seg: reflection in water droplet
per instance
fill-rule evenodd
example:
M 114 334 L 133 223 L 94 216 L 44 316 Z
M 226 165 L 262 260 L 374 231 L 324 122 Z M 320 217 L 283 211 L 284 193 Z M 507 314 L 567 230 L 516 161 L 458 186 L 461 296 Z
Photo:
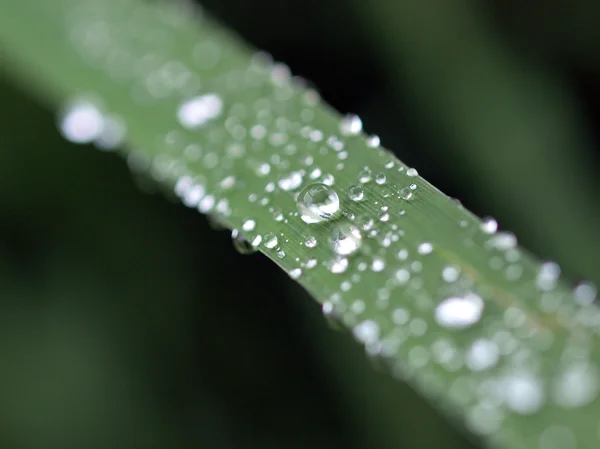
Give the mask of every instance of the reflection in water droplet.
M 364 198 L 364 192 L 363 188 L 357 185 L 350 187 L 349 192 L 349 196 L 351 200 L 356 201 L 362 201 Z
M 223 103 L 219 96 L 215 94 L 207 94 L 192 98 L 181 104 L 177 112 L 177 116 L 180 123 L 185 129 L 193 129 L 201 126 L 208 122 L 208 121 L 218 117 L 222 113 Z
M 358 228 L 350 224 L 345 223 L 337 227 L 334 231 L 331 240 L 331 244 L 333 249 L 336 254 L 344 256 L 352 254 L 360 248 L 362 241 L 362 236 Z
M 241 254 L 251 254 L 256 252 L 257 248 L 242 234 L 236 229 L 233 229 L 231 235 L 234 248 Z
M 303 221 L 310 224 L 326 221 L 332 219 L 340 210 L 340 204 L 338 195 L 333 189 L 323 184 L 313 184 L 301 191 L 297 199 L 297 205 Z
M 449 297 L 442 301 L 437 307 L 435 311 L 435 320 L 442 326 L 448 328 L 453 328 L 457 329 L 471 326 L 479 320 L 483 311 L 484 303 L 480 296 L 474 293 L 469 293 L 462 297 Z

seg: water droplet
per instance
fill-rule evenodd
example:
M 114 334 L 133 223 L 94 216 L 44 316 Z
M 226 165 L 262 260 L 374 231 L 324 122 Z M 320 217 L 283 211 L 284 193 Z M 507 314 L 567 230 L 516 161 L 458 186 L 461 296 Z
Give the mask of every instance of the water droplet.
M 406 175 L 410 177 L 413 177 L 418 176 L 418 171 L 416 169 L 412 168 L 408 168 L 406 171 Z
M 271 249 L 275 248 L 278 244 L 278 240 L 277 236 L 273 233 L 267 233 L 264 237 L 264 245 L 266 248 Z
M 494 218 L 488 217 L 489 218 L 485 218 L 481 225 L 481 229 L 484 233 L 489 234 L 493 234 L 497 231 L 498 227 L 498 223 L 497 222 Z
M 250 232 L 254 230 L 256 225 L 256 223 L 255 221 L 251 219 L 246 219 L 248 220 L 245 220 L 242 226 L 242 230 L 246 232 Z
M 282 190 L 287 191 L 291 191 L 295 190 L 301 186 L 303 179 L 302 173 L 298 171 L 295 171 L 290 173 L 286 176 L 282 178 L 278 181 L 278 185 Z
M 498 361 L 500 353 L 497 344 L 492 341 L 485 339 L 479 339 L 474 341 L 469 350 L 466 356 L 466 365 L 473 371 L 482 371 L 495 366 Z
M 347 258 L 339 258 L 332 262 L 329 267 L 331 273 L 335 274 L 339 274 L 345 272 L 349 264 L 349 262 Z
M 536 279 L 536 285 L 539 289 L 544 291 L 548 291 L 554 288 L 559 278 L 560 274 L 560 269 L 559 265 L 553 262 L 546 262 L 541 265 L 538 273 Z
M 367 137 L 367 145 L 372 148 L 376 148 L 379 147 L 380 143 L 380 139 L 379 136 L 375 135 L 374 135 Z
M 375 176 L 375 180 L 376 184 L 381 185 L 382 185 L 386 183 L 386 175 L 382 173 L 377 173 Z
M 316 247 L 317 243 L 317 239 L 313 236 L 309 236 L 305 241 L 305 246 L 309 248 L 312 248 Z
M 454 266 L 445 266 L 442 271 L 442 279 L 446 282 L 450 283 L 455 282 L 458 278 L 460 274 L 460 269 Z
M 71 142 L 80 144 L 89 143 L 100 137 L 104 128 L 104 119 L 102 114 L 96 106 L 88 102 L 79 101 L 71 105 L 65 113 L 61 117 L 59 126 L 62 136 Z
M 450 297 L 443 300 L 437 307 L 435 311 L 435 319 L 442 327 L 458 329 L 469 327 L 479 321 L 485 304 L 479 295 L 473 293 L 469 293 L 461 297 Z
M 588 305 L 593 303 L 596 298 L 597 292 L 597 288 L 592 284 L 588 282 L 583 282 L 575 287 L 574 291 L 574 295 L 575 299 L 579 304 L 584 305 Z
M 371 344 L 375 343 L 379 339 L 380 333 L 379 325 L 375 321 L 371 320 L 365 320 L 353 328 L 353 334 L 355 338 L 365 344 Z
M 544 398 L 542 388 L 540 381 L 527 372 L 523 374 L 511 375 L 504 379 L 502 387 L 505 402 L 508 407 L 514 411 L 521 414 L 532 414 L 539 410 L 542 404 Z
M 357 115 L 349 114 L 344 116 L 340 124 L 340 132 L 344 135 L 355 135 L 359 134 L 362 130 L 362 120 Z
M 433 246 L 431 243 L 427 242 L 423 242 L 418 246 L 417 250 L 419 254 L 424 255 L 430 254 L 433 250 Z
M 372 271 L 376 272 L 380 272 L 384 270 L 385 268 L 385 262 L 383 259 L 379 258 L 375 258 L 372 262 L 372 266 L 371 267 Z
M 340 210 L 340 204 L 338 195 L 333 189 L 323 184 L 312 184 L 301 191 L 297 200 L 297 205 L 301 215 L 301 219 L 306 223 L 316 223 L 332 219 Z
M 364 198 L 364 191 L 362 187 L 357 185 L 350 187 L 349 192 L 349 196 L 351 200 L 356 201 L 362 201 Z
M 296 280 L 300 278 L 302 274 L 302 269 L 300 268 L 295 268 L 291 270 L 288 273 L 291 278 Z
M 207 94 L 205 95 L 197 96 L 181 104 L 177 112 L 177 116 L 180 123 L 185 129 L 193 129 L 201 126 L 208 122 L 208 121 L 218 117 L 222 113 L 223 103 L 219 96 L 215 94 Z
M 231 235 L 234 248 L 241 254 L 251 254 L 256 252 L 257 250 L 247 238 L 236 229 L 233 229 Z
M 398 197 L 401 199 L 405 200 L 409 200 L 413 197 L 414 193 L 412 189 L 409 187 L 402 187 L 398 192 Z
M 364 168 L 364 169 L 359 172 L 359 182 L 363 184 L 370 182 L 372 178 L 372 174 L 371 170 L 367 167 Z
M 553 398 L 556 403 L 567 408 L 574 408 L 586 405 L 593 401 L 597 397 L 599 389 L 598 372 L 589 364 L 585 362 L 576 362 L 561 372 L 553 386 Z
M 331 239 L 331 244 L 333 249 L 336 254 L 344 256 L 352 254 L 360 248 L 362 241 L 362 236 L 358 228 L 350 224 L 342 224 L 335 229 Z

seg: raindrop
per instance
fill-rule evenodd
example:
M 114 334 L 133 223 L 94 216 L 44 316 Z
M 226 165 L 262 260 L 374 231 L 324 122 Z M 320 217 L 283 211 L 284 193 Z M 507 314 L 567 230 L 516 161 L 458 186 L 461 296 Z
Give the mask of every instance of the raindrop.
M 333 189 L 323 184 L 312 184 L 301 191 L 297 200 L 297 205 L 301 215 L 301 219 L 306 223 L 316 223 L 326 221 L 331 219 L 340 211 L 340 204 L 338 195 Z
M 499 348 L 495 342 L 485 339 L 477 339 L 471 346 L 466 356 L 466 365 L 473 371 L 482 371 L 495 366 L 499 358 Z
M 435 319 L 442 327 L 458 329 L 469 327 L 476 323 L 480 318 L 483 311 L 484 305 L 483 301 L 480 296 L 474 293 L 470 293 L 461 297 L 450 297 L 443 300 L 437 307 L 435 311 Z
M 331 273 L 335 274 L 339 274 L 345 272 L 349 264 L 349 262 L 347 258 L 339 258 L 332 262 L 329 267 Z
M 541 290 L 546 291 L 550 290 L 555 287 L 560 275 L 560 269 L 559 265 L 553 262 L 544 262 L 540 267 L 538 274 L 536 278 L 536 286 Z
M 344 256 L 352 254 L 360 248 L 362 241 L 362 236 L 358 228 L 349 224 L 343 224 L 335 229 L 331 240 L 331 244 L 333 249 L 336 254 Z
M 362 187 L 357 185 L 350 187 L 349 192 L 349 196 L 351 200 L 356 201 L 362 201 L 364 198 L 364 191 Z
M 267 233 L 264 237 L 264 245 L 266 248 L 271 249 L 275 248 L 278 244 L 278 240 L 277 236 L 273 233 Z
M 365 344 L 371 344 L 375 343 L 379 339 L 380 333 L 379 325 L 375 321 L 371 320 L 365 320 L 353 328 L 353 334 L 355 338 Z
M 303 180 L 303 176 L 301 172 L 296 171 L 290 173 L 285 177 L 281 178 L 278 182 L 278 186 L 285 191 L 293 191 L 301 186 Z
M 498 227 L 498 223 L 497 222 L 494 218 L 489 217 L 485 219 L 484 220 L 481 225 L 481 229 L 484 233 L 489 234 L 493 234 L 497 231 Z
M 372 148 L 376 148 L 379 147 L 380 143 L 380 139 L 379 136 L 375 135 L 374 135 L 367 137 L 367 145 Z
M 291 278 L 296 280 L 300 278 L 302 274 L 302 269 L 300 268 L 295 268 L 291 270 L 288 273 Z
M 70 106 L 68 110 L 61 117 L 59 126 L 60 131 L 64 138 L 74 143 L 82 144 L 86 143 L 90 143 L 101 136 L 104 128 L 104 119 L 102 114 L 96 106 L 91 103 L 85 102 L 79 102 Z
M 242 230 L 246 232 L 250 232 L 254 230 L 256 226 L 256 222 L 255 221 L 251 219 L 246 219 L 248 220 L 245 220 L 242 226 Z
M 398 195 L 400 199 L 406 200 L 410 200 L 413 196 L 414 194 L 413 190 L 408 187 L 403 187 L 398 191 Z
M 311 248 L 312 248 L 316 247 L 317 243 L 317 239 L 313 236 L 311 236 L 307 238 L 304 243 L 306 247 Z
M 371 267 L 372 271 L 376 272 L 380 272 L 384 270 L 385 268 L 385 262 L 383 259 L 379 258 L 375 258 L 372 262 L 372 266 Z
M 386 175 L 382 173 L 377 173 L 375 176 L 375 181 L 378 185 L 382 185 L 385 184 L 386 180 Z
M 372 178 L 372 174 L 371 170 L 367 167 L 364 168 L 364 169 L 359 172 L 359 182 L 363 184 L 368 183 Z
M 242 234 L 236 229 L 233 229 L 231 235 L 234 248 L 241 254 L 251 254 L 256 252 L 257 248 Z
M 458 278 L 460 274 L 460 270 L 457 267 L 453 266 L 445 266 L 442 271 L 442 279 L 446 282 L 450 283 L 455 282 Z
M 596 399 L 599 390 L 598 373 L 590 364 L 583 362 L 578 362 L 563 370 L 555 382 L 553 388 L 553 398 L 556 403 L 567 408 L 574 408 L 584 406 Z
M 406 175 L 410 177 L 413 177 L 418 176 L 418 171 L 416 169 L 412 168 L 408 168 L 406 172 Z
M 419 254 L 424 255 L 430 254 L 433 250 L 433 246 L 431 243 L 427 242 L 424 242 L 419 245 L 417 250 Z
M 507 406 L 514 411 L 521 414 L 532 414 L 539 410 L 544 399 L 543 394 L 542 387 L 539 381 L 530 374 L 523 374 L 511 375 L 504 379 L 502 390 L 504 394 L 504 399 Z
M 218 117 L 222 113 L 223 103 L 219 96 L 215 94 L 207 94 L 205 95 L 197 96 L 181 104 L 177 112 L 177 116 L 180 123 L 185 129 L 191 129 L 199 127 L 211 120 Z
M 359 134 L 362 130 L 362 121 L 357 115 L 349 114 L 344 116 L 340 124 L 340 132 L 344 135 L 355 135 Z

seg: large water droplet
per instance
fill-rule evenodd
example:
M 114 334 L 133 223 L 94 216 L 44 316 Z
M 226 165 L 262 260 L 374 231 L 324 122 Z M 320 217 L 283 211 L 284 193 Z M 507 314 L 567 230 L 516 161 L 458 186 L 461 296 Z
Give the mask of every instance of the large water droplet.
M 301 191 L 297 199 L 297 204 L 302 220 L 306 223 L 316 223 L 332 219 L 340 210 L 340 204 L 338 195 L 333 189 L 323 184 L 312 184 Z
M 332 247 L 335 253 L 343 256 L 352 254 L 360 248 L 362 241 L 362 236 L 358 228 L 350 224 L 342 224 L 335 229 L 331 241 Z
M 257 248 L 241 233 L 235 228 L 232 232 L 232 240 L 234 248 L 241 254 L 251 254 L 256 252 Z
M 275 248 L 278 244 L 278 240 L 277 236 L 273 233 L 267 233 L 264 237 L 264 245 L 266 248 L 271 249 Z

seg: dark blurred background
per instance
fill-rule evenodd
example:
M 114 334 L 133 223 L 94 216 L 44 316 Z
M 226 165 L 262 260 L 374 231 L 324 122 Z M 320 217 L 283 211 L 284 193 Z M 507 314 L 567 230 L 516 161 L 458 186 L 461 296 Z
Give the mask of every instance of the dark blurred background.
M 366 448 L 478 448 L 478 441 L 469 441 L 403 383 L 395 382 L 368 361 L 347 335 L 329 328 L 316 304 L 262 256 L 241 256 L 233 250 L 227 232 L 212 231 L 205 218 L 157 194 L 145 193 L 117 156 L 64 142 L 56 130 L 54 112 L 44 109 L 1 77 L 0 92 L 0 447 L 8 449 L 101 448 Z M 205 8 L 249 42 L 269 52 L 311 82 L 338 111 L 360 113 L 368 133 L 380 134 L 383 144 L 440 189 L 459 200 L 478 215 L 494 215 L 504 229 L 514 231 L 523 245 L 541 257 L 557 260 L 569 278 L 600 281 L 598 182 L 600 123 L 600 3 L 593 0 L 395 0 L 205 0 Z

